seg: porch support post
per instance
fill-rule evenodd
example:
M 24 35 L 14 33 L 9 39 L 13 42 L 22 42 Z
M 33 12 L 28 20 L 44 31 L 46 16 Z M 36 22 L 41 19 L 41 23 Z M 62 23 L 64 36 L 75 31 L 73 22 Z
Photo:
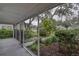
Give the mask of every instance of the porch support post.
M 38 57 L 40 54 L 40 41 L 39 30 L 39 17 L 37 17 L 38 19 L 38 25 L 37 29 L 38 41 Z
M 19 25 L 19 40 L 21 44 L 21 22 Z
M 24 44 L 25 37 L 24 33 L 25 29 L 25 25 L 23 21 L 23 46 Z
M 15 26 L 13 24 L 13 38 L 16 38 L 14 37 L 15 35 Z
M 21 44 L 23 48 L 24 42 L 24 22 L 21 22 L 20 25 L 20 32 L 21 36 L 20 34 L 21 38 L 20 42 Z
M 20 24 L 17 24 L 16 27 L 16 37 L 19 42 L 21 38 L 19 37 L 21 37 L 20 34 Z
M 15 32 L 14 30 L 14 36 L 17 40 L 17 25 L 15 25 L 14 28 Z

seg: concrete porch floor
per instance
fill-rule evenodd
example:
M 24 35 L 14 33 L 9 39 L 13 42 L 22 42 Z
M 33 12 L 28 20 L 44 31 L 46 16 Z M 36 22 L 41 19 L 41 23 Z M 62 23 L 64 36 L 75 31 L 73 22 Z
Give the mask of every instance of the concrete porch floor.
M 18 41 L 16 39 L 10 38 L 8 39 L 0 39 L 0 56 L 31 56 L 25 49 L 20 46 Z

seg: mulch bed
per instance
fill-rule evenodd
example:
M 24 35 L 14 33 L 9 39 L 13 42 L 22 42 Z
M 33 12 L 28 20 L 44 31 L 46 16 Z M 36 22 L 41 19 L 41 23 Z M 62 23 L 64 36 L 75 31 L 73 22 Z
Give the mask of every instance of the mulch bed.
M 66 46 L 62 46 L 57 43 L 53 43 L 53 44 L 46 46 L 41 47 L 40 51 L 40 55 L 43 56 L 70 56 L 70 53 L 69 55 L 70 51 L 67 47 L 66 49 Z M 78 48 L 73 50 L 76 52 L 71 55 L 78 56 L 79 56 L 79 46 Z

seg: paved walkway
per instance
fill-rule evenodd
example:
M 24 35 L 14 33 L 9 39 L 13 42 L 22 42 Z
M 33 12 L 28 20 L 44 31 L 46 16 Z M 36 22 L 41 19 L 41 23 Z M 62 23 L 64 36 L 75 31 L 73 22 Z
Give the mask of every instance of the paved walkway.
M 3 39 L 1 40 L 0 38 L 0 56 L 30 56 L 30 54 L 26 51 L 25 50 L 25 49 L 20 46 L 18 41 L 15 39 L 9 38 L 11 39 Z

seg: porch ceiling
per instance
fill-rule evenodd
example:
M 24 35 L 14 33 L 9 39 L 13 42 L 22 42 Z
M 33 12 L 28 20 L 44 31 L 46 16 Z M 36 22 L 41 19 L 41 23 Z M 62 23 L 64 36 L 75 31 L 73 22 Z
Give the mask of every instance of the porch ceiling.
M 57 3 L 0 3 L 0 23 L 3 24 L 15 24 L 25 20 L 25 18 L 28 19 L 26 18 L 32 17 L 41 13 L 52 8 L 56 7 L 56 6 L 60 4 Z

